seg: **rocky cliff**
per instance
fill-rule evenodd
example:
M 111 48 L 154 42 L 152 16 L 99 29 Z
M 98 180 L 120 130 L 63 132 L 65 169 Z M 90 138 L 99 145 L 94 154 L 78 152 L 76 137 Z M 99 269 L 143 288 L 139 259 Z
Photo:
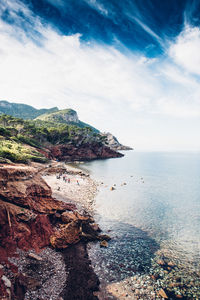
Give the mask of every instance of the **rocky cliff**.
M 134 150 L 131 147 L 123 145 L 120 143 L 119 142 L 117 138 L 110 133 L 104 133 L 100 134 L 104 137 L 105 137 L 105 144 L 113 150 L 115 151 L 126 150 Z
M 30 291 L 29 295 L 33 295 L 27 299 L 35 299 L 34 293 L 42 287 L 43 283 L 57 272 L 56 266 L 54 270 L 49 262 L 49 256 L 44 261 L 40 256 L 33 254 L 50 245 L 57 249 L 66 249 L 71 245 L 83 241 L 101 239 L 92 223 L 94 221 L 88 216 L 82 216 L 77 211 L 75 205 L 56 200 L 52 198 L 52 192 L 50 188 L 41 177 L 40 173 L 44 167 L 37 168 L 21 165 L 0 165 L 0 299 L 11 300 L 9 299 L 22 300 L 26 292 Z M 17 261 L 19 254 L 19 250 L 24 255 L 20 265 Z M 89 290 L 90 299 L 95 299 L 92 295 L 92 289 Z M 94 284 L 96 289 L 97 280 L 94 276 Z M 89 267 L 88 276 L 93 273 Z M 41 277 L 41 272 L 47 275 Z M 31 249 L 34 253 L 26 252 Z M 23 266 L 23 272 L 19 270 Z M 82 254 L 86 257 L 86 252 Z M 50 267 L 52 270 L 49 274 Z
M 59 110 L 55 112 L 50 113 L 48 112 L 44 114 L 37 117 L 36 120 L 40 120 L 42 121 L 55 123 L 59 124 L 71 124 L 77 126 L 81 128 L 89 128 L 93 131 L 97 133 L 100 131 L 98 130 L 92 126 L 79 120 L 78 115 L 76 111 L 72 109 L 62 109 L 64 110 Z
M 49 158 L 55 158 L 59 160 L 71 161 L 78 160 L 76 161 L 84 160 L 88 160 L 99 159 L 110 158 L 121 157 L 124 155 L 120 153 L 113 150 L 108 147 L 98 143 L 94 142 L 91 143 L 85 143 L 81 145 L 64 144 L 62 145 L 53 146 L 49 148 L 50 152 L 47 154 Z

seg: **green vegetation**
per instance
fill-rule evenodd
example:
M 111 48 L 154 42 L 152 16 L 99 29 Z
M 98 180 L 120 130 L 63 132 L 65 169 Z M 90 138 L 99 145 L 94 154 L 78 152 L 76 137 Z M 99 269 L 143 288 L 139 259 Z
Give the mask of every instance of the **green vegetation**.
M 61 110 L 51 113 L 46 113 L 37 117 L 36 120 L 41 120 L 46 122 L 50 122 L 64 124 L 74 125 L 81 128 L 90 127 L 94 132 L 99 133 L 99 130 L 98 130 L 90 125 L 79 120 L 76 111 L 75 111 L 71 109 L 63 109 L 65 110 Z
M 42 114 L 56 112 L 54 111 L 58 111 L 58 109 L 59 108 L 55 107 L 48 109 L 37 109 L 29 105 L 24 104 L 12 103 L 11 103 L 7 101 L 0 101 L 0 115 L 3 114 L 11 115 L 15 117 L 26 119 L 34 119 L 40 115 Z
M 58 121 L 62 123 L 66 123 L 65 115 L 70 116 L 77 116 L 77 115 L 76 111 L 75 111 L 71 109 L 63 109 L 65 110 L 61 110 L 54 112 L 48 113 L 48 112 L 44 114 L 43 114 L 36 118 L 44 121 L 50 121 L 54 120 Z
M 48 149 L 49 146 L 63 144 L 72 144 L 76 146 L 87 143 L 96 142 L 102 144 L 104 138 L 89 126 L 85 126 L 82 128 L 73 124 L 59 123 L 47 121 L 43 121 L 39 119 L 33 120 L 25 120 L 7 115 L 0 115 L 0 161 L 3 159 L 7 159 L 14 162 L 25 162 L 32 161 L 45 162 L 46 160 L 45 156 L 39 152 L 42 150 Z
M 13 162 L 22 163 L 26 163 L 29 161 L 42 162 L 42 163 L 47 161 L 47 159 L 40 153 L 34 149 L 28 147 L 17 142 L 13 141 L 4 140 L 0 140 L 0 158 L 4 158 Z

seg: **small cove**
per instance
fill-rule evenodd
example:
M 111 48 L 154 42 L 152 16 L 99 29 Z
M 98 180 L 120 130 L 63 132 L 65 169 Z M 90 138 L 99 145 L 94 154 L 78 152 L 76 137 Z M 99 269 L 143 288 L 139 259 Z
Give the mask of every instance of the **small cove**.
M 133 298 L 135 290 L 139 290 L 139 296 L 144 299 L 155 299 L 159 290 L 163 288 L 168 292 L 171 299 L 175 299 L 178 294 L 186 299 L 199 299 L 199 289 L 200 235 L 199 231 L 200 225 L 200 153 L 161 153 L 157 152 L 147 153 L 139 153 L 132 151 L 127 151 L 124 158 L 94 161 L 85 163 L 79 167 L 87 170 L 93 178 L 99 182 L 99 188 L 94 207 L 96 220 L 104 231 L 111 235 L 112 239 L 108 248 L 100 248 L 98 244 L 91 243 L 89 247 L 89 254 L 96 272 L 104 288 L 128 280 L 125 284 L 130 286 L 132 290 L 125 288 L 125 294 Z M 119 296 L 115 289 L 111 289 L 109 295 L 114 298 L 123 299 L 123 296 Z M 135 287 L 135 282 L 130 281 L 137 275 L 139 282 Z M 180 283 L 171 287 L 178 278 Z M 174 266 L 170 268 L 167 264 L 171 262 Z M 148 287 L 154 285 L 154 289 L 148 290 Z M 158 264 L 159 261 L 164 261 L 164 265 Z M 152 281 L 152 276 L 159 278 Z M 113 192 L 109 189 L 114 186 Z

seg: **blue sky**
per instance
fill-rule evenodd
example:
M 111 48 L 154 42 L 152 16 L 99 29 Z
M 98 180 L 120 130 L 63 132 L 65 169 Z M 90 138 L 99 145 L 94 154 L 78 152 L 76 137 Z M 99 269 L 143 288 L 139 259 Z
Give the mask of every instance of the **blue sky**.
M 70 107 L 78 111 L 80 119 L 91 124 L 103 131 L 109 131 L 118 137 L 121 142 L 132 146 L 137 150 L 151 151 L 162 150 L 189 150 L 200 151 L 199 131 L 200 125 L 200 12 L 200 1 L 184 0 L 125 0 L 121 1 L 113 0 L 7 0 L 0 3 L 0 63 L 1 67 L 0 82 L 0 98 L 13 102 L 26 103 L 39 108 L 55 106 L 62 108 Z

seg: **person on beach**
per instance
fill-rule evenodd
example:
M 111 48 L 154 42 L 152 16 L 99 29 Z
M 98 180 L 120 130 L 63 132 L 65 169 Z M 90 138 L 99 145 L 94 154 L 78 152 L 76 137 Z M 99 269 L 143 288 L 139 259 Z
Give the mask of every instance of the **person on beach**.
M 70 178 L 68 178 L 68 183 L 70 183 Z
M 79 181 L 77 179 L 77 185 L 79 185 Z

